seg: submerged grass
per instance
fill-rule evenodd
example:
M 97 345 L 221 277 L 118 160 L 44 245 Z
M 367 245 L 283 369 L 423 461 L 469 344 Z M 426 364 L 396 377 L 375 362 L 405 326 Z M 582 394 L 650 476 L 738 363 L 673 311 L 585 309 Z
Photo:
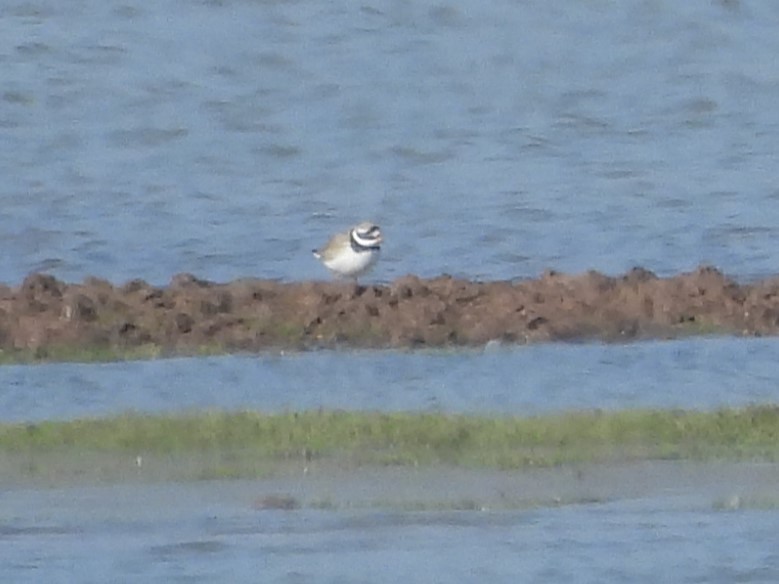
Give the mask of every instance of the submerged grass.
M 0 425 L 0 454 L 30 456 L 38 454 L 97 453 L 126 457 L 163 457 L 170 460 L 201 455 L 215 461 L 213 470 L 201 469 L 201 476 L 245 476 L 268 470 L 275 463 L 327 461 L 351 465 L 422 465 L 437 464 L 508 469 L 576 463 L 648 459 L 731 460 L 779 460 L 779 408 L 772 405 L 704 412 L 668 410 L 645 410 L 567 413 L 534 417 L 499 417 L 414 413 L 373 413 L 334 411 L 270 414 L 249 411 L 233 413 L 208 412 L 172 416 L 128 414 L 110 418 Z
M 84 347 L 78 347 L 67 345 L 55 345 L 32 350 L 23 349 L 15 350 L 0 350 L 0 365 L 13 364 L 33 364 L 57 362 L 98 363 L 110 362 L 149 360 L 177 357 L 204 356 L 223 355 L 238 352 L 218 344 L 204 345 L 192 347 L 168 348 L 152 343 L 127 347 L 108 346 Z

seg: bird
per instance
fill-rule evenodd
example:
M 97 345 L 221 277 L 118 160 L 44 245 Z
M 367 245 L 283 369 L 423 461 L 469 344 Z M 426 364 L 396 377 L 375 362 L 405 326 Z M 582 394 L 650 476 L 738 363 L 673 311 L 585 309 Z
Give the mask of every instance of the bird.
M 322 262 L 336 277 L 353 279 L 356 283 L 358 277 L 365 274 L 374 266 L 380 255 L 380 245 L 383 241 L 380 227 L 371 221 L 364 221 L 353 227 L 348 231 L 335 234 L 324 246 L 318 249 L 312 250 L 314 256 Z

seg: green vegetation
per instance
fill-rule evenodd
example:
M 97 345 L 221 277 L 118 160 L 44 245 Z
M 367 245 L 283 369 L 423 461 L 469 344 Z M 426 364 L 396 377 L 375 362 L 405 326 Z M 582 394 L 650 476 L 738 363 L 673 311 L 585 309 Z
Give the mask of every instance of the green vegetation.
M 325 462 L 356 467 L 363 465 L 447 465 L 509 469 L 579 463 L 651 459 L 726 460 L 779 460 L 779 407 L 763 406 L 707 412 L 649 410 L 571 413 L 524 418 L 412 413 L 309 412 L 266 415 L 258 412 L 219 413 L 213 412 L 168 416 L 131 414 L 103 419 L 0 425 L 0 456 L 23 460 L 32 475 L 41 468 L 40 460 L 88 460 L 93 467 L 100 460 L 200 461 L 192 478 L 264 476 L 285 465 Z
M 0 350 L 0 365 L 7 364 L 31 364 L 59 362 L 100 363 L 107 362 L 149 360 L 174 357 L 221 355 L 233 352 L 226 347 L 215 344 L 197 347 L 172 349 L 153 343 L 149 343 L 137 346 L 121 347 L 105 345 L 95 347 L 53 346 L 31 350 Z

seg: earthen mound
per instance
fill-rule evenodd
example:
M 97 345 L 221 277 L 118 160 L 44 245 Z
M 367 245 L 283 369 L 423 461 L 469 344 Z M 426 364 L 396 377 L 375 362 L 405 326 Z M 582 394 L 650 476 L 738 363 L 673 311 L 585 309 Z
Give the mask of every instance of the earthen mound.
M 572 275 L 549 272 L 534 280 L 478 282 L 443 276 L 427 280 L 407 275 L 387 285 L 358 285 L 336 282 L 290 282 L 244 279 L 222 284 L 205 281 L 188 274 L 176 275 L 168 285 L 160 288 L 137 279 L 120 286 L 92 277 L 79 284 L 67 284 L 49 275 L 32 274 L 18 287 L 0 286 L 0 348 L 5 354 L 31 351 L 44 357 L 53 350 L 122 350 L 149 345 L 174 353 L 208 351 L 256 351 L 273 348 L 304 349 L 322 347 L 411 347 L 485 344 L 490 341 L 522 343 L 595 339 L 613 341 L 701 334 L 767 335 L 779 333 L 779 278 L 741 285 L 712 267 L 702 267 L 693 272 L 662 279 L 639 267 L 617 278 L 594 272 Z

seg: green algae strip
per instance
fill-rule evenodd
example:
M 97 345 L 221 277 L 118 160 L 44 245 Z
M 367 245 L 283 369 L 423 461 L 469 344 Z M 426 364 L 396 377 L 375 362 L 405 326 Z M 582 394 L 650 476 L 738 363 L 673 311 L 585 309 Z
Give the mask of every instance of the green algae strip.
M 126 347 L 107 346 L 89 347 L 76 347 L 69 345 L 56 345 L 30 350 L 23 349 L 13 350 L 0 350 L 0 365 L 55 363 L 63 362 L 70 363 L 106 363 L 113 362 L 150 360 L 180 357 L 197 357 L 233 354 L 238 352 L 216 344 L 182 349 L 166 348 L 158 344 L 149 343 L 141 345 Z
M 212 412 L 170 415 L 128 414 L 110 418 L 32 423 L 8 423 L 0 425 L 0 457 L 22 461 L 33 475 L 40 467 L 35 460 L 81 460 L 92 467 L 104 461 L 155 460 L 201 460 L 197 470 L 188 477 L 247 477 L 267 474 L 284 465 L 325 462 L 354 467 L 365 465 L 445 465 L 475 468 L 518 469 L 576 463 L 647 460 L 749 460 L 772 461 L 779 459 L 779 406 L 758 406 L 705 412 L 672 410 L 647 410 L 578 412 L 528 417 L 495 417 L 430 413 L 386 413 L 330 411 L 272 414 L 253 412 Z

